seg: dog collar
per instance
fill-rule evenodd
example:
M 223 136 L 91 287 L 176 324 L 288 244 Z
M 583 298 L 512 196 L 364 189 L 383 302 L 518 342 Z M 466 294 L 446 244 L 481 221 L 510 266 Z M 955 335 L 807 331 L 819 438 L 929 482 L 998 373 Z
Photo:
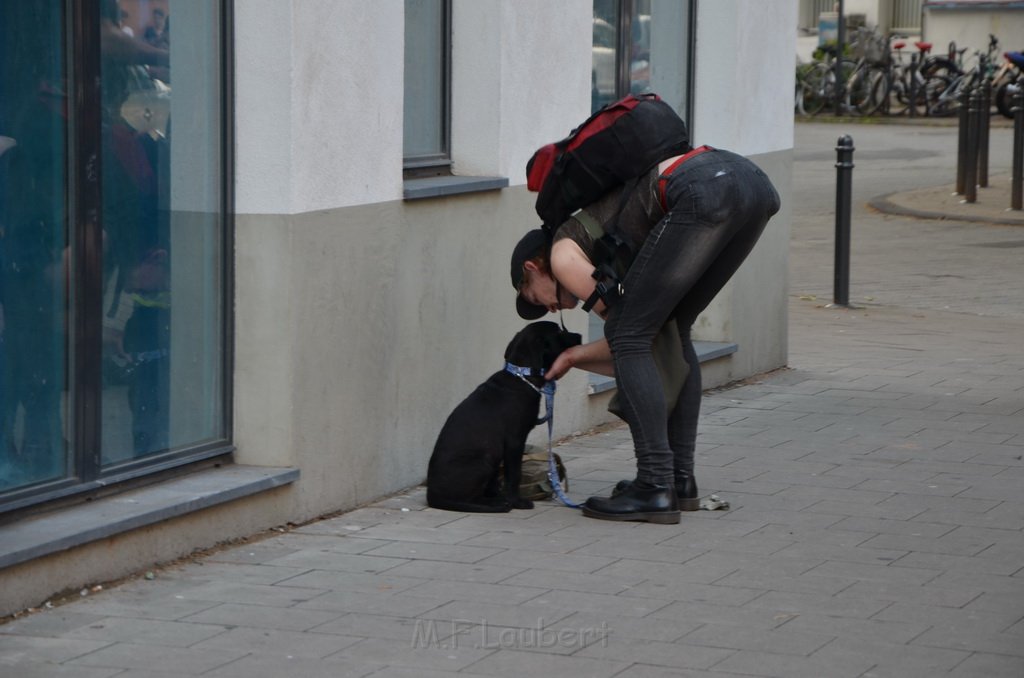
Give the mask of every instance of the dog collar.
M 537 376 L 544 376 L 544 371 L 543 367 L 535 376 L 533 368 L 527 367 L 519 366 L 506 362 L 504 370 L 516 376 L 522 377 Z

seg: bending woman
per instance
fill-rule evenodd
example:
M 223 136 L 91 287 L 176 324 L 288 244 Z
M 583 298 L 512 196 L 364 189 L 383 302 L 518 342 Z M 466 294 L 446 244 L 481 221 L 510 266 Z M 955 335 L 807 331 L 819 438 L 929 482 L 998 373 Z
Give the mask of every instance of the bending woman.
M 616 231 L 635 253 L 622 280 L 620 296 L 596 302 L 592 309 L 606 320 L 604 338 L 565 350 L 548 371 L 549 379 L 558 379 L 574 367 L 615 377 L 622 418 L 629 424 L 637 461 L 636 479 L 620 482 L 610 497 L 589 497 L 583 508 L 584 515 L 603 520 L 630 520 L 678 524 L 681 510 L 698 509 L 698 491 L 694 471 L 694 456 L 701 397 L 700 367 L 690 336 L 692 324 L 740 266 L 781 204 L 777 192 L 764 172 L 748 159 L 728 151 L 705 147 L 665 161 L 641 179 L 635 188 L 614 190 L 557 228 L 551 240 L 539 229 L 526 233 L 512 254 L 512 282 L 518 291 L 517 308 L 520 316 L 531 321 L 549 312 L 572 308 L 595 293 L 595 243 L 583 222 L 608 223 L 621 208 Z M 665 330 L 678 342 L 689 373 L 674 389 L 665 384 L 653 348 L 657 336 Z

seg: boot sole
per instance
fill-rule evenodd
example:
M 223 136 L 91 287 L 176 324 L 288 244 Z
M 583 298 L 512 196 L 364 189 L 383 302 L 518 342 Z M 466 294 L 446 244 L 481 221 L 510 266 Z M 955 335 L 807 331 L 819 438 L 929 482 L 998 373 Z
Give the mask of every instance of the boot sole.
M 639 521 L 660 524 L 678 524 L 681 519 L 680 511 L 633 512 L 633 513 L 614 514 L 597 512 L 585 506 L 582 509 L 583 515 L 589 517 L 597 519 L 613 521 Z

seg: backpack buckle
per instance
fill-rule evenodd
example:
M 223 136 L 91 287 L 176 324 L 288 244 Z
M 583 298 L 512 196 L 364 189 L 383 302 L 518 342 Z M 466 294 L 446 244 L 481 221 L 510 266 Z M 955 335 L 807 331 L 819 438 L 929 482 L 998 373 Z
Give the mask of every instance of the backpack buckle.
M 624 287 L 613 269 L 606 263 L 594 269 L 592 276 L 597 281 L 594 291 L 585 302 L 582 308 L 584 312 L 589 312 L 599 300 L 603 302 L 606 308 L 609 308 L 620 299 L 625 292 Z

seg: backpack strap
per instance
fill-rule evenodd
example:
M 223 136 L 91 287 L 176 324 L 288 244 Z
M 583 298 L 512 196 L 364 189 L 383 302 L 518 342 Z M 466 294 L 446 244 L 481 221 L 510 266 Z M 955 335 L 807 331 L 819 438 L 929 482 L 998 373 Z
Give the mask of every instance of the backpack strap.
M 629 200 L 639 185 L 642 179 L 653 167 L 634 177 L 624 185 L 614 217 L 604 224 L 600 224 L 595 218 L 583 209 L 578 210 L 571 216 L 581 223 L 594 242 L 594 261 L 595 269 L 592 276 L 597 282 L 594 291 L 582 306 L 584 312 L 589 312 L 600 299 L 608 308 L 620 298 L 625 291 L 620 281 L 631 264 L 635 254 L 630 246 L 616 234 L 618 222 Z
M 606 308 L 619 299 L 624 291 L 618 274 L 613 265 L 618 252 L 623 245 L 621 240 L 607 231 L 593 216 L 581 209 L 572 216 L 579 221 L 594 241 L 594 262 L 595 268 L 592 276 L 597 282 L 593 293 L 587 298 L 582 307 L 585 312 L 589 312 L 599 300 L 604 301 Z
M 595 241 L 601 238 L 605 235 L 605 231 L 601 224 L 591 215 L 582 208 L 572 215 L 584 228 L 591 237 Z

